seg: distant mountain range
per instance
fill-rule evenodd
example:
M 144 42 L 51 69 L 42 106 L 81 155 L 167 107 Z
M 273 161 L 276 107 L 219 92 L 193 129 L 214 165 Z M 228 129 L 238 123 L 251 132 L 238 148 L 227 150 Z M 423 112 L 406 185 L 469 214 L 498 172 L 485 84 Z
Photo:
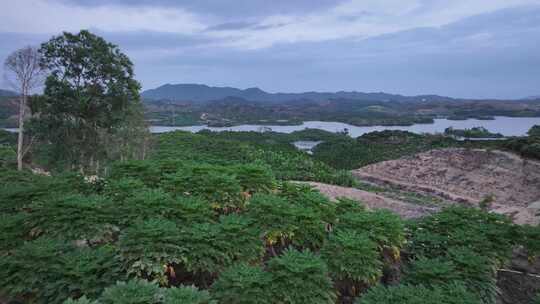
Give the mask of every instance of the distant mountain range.
M 13 97 L 18 95 L 18 94 L 12 91 L 8 90 L 0 89 L 0 97 Z
M 251 101 L 268 102 L 274 103 L 294 101 L 322 101 L 336 99 L 340 99 L 370 101 L 380 101 L 384 102 L 391 101 L 407 102 L 412 101 L 420 102 L 445 101 L 452 101 L 457 99 L 448 97 L 433 95 L 406 96 L 394 94 L 381 93 L 366 93 L 353 91 L 347 92 L 343 91 L 337 92 L 315 92 L 293 93 L 269 93 L 257 88 L 249 88 L 244 90 L 231 87 L 215 87 L 199 84 L 166 84 L 155 89 L 147 90 L 141 94 L 144 99 L 149 100 L 164 100 L 179 101 L 202 102 L 221 100 L 230 97 L 236 97 Z

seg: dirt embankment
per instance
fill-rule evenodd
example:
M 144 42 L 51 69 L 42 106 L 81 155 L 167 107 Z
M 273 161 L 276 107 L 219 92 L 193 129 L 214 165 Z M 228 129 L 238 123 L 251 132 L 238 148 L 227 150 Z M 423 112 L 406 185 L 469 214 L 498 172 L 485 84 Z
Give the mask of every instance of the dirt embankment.
M 428 207 L 416 205 L 389 198 L 383 195 L 378 194 L 357 189 L 337 186 L 314 182 L 309 182 L 310 185 L 332 200 L 336 200 L 338 198 L 343 197 L 356 200 L 361 202 L 371 209 L 387 209 L 397 213 L 404 218 L 417 218 L 437 211 L 437 208 Z
M 540 201 L 540 162 L 523 159 L 507 152 L 495 151 L 460 149 L 435 150 L 396 160 L 387 161 L 367 166 L 353 171 L 354 175 L 360 179 L 383 185 L 389 185 L 403 189 L 439 196 L 451 201 L 476 205 L 491 196 L 491 210 L 497 212 L 513 216 L 516 223 L 525 224 L 537 224 L 539 219 L 535 215 L 538 210 L 527 207 L 535 206 L 534 202 Z

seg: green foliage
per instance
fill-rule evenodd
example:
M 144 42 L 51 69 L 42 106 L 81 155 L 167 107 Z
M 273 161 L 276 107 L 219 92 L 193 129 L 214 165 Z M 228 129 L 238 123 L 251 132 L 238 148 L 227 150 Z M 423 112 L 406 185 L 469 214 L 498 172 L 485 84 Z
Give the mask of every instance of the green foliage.
M 162 185 L 167 191 L 180 195 L 192 195 L 201 197 L 206 200 L 216 209 L 226 212 L 243 208 L 245 199 L 242 195 L 242 188 L 235 175 L 228 172 L 225 168 L 208 165 L 201 165 L 197 166 L 189 167 L 174 174 L 166 175 Z
M 28 231 L 33 231 L 33 234 L 39 235 L 43 234 L 49 237 L 61 237 L 72 240 L 99 238 L 105 234 L 112 224 L 116 222 L 114 215 L 109 209 L 105 198 L 97 195 L 87 196 L 79 194 L 73 194 L 59 197 L 55 199 L 51 199 L 46 202 L 38 202 L 30 205 L 31 212 L 29 212 L 26 226 Z
M 481 304 L 462 284 L 449 284 L 447 285 L 439 286 L 432 288 L 427 288 L 421 285 L 417 286 L 405 285 L 401 285 L 389 287 L 385 287 L 381 285 L 371 289 L 365 294 L 360 297 L 355 303 L 358 304 L 393 304 L 397 303 L 404 304 Z
M 519 235 L 522 238 L 519 240 L 519 244 L 523 245 L 527 251 L 530 257 L 533 258 L 540 256 L 540 226 L 535 226 L 526 225 L 518 227 Z
M 160 290 L 157 284 L 141 280 L 133 280 L 126 282 L 117 282 L 114 286 L 106 288 L 99 300 L 100 303 L 107 304 L 155 304 L 160 303 Z
M 86 296 L 83 296 L 77 299 L 73 299 L 71 298 L 64 301 L 63 304 L 98 304 L 98 302 L 89 300 Z
M 272 284 L 272 277 L 270 273 L 263 271 L 259 266 L 250 266 L 246 264 L 238 264 L 229 268 L 220 274 L 219 278 L 212 286 L 212 294 L 220 303 L 239 304 L 245 304 L 258 303 L 262 304 L 274 302 L 268 290 Z
M 66 298 L 77 297 L 84 294 L 94 297 L 101 293 L 104 288 L 118 280 L 123 278 L 115 252 L 111 247 L 101 247 L 93 249 L 87 248 L 74 248 L 62 242 L 48 239 L 41 239 L 25 244 L 15 250 L 10 255 L 0 258 L 0 289 L 3 293 L 12 297 L 24 297 L 31 303 L 62 303 Z
M 17 247 L 21 245 L 24 241 L 26 237 L 26 229 L 24 229 L 25 220 L 27 219 L 26 215 L 21 213 L 16 214 L 0 214 L 0 258 L 8 251 Z
M 158 219 L 153 219 L 142 222 L 139 222 L 132 226 L 124 230 L 119 240 L 119 245 L 124 265 L 128 269 L 128 273 L 141 278 L 149 278 L 158 282 L 163 285 L 168 285 L 168 278 L 166 272 L 169 265 L 182 263 L 182 253 L 183 249 L 179 238 L 180 231 L 174 222 Z
M 204 274 L 214 275 L 236 262 L 255 262 L 260 261 L 264 252 L 263 243 L 258 239 L 259 231 L 253 227 L 252 221 L 244 217 L 236 215 L 221 216 L 219 223 L 215 224 L 204 223 L 192 225 L 188 227 L 184 227 L 179 236 L 182 249 L 182 257 L 183 266 L 187 271 L 197 275 Z
M 119 180 L 123 178 L 129 178 L 139 180 L 145 184 L 151 187 L 157 186 L 159 184 L 161 173 L 158 166 L 153 162 L 138 160 L 128 160 L 130 161 L 117 162 L 113 163 L 110 169 L 109 176 L 110 180 Z
M 17 156 L 15 148 L 10 146 L 4 146 L 0 144 L 0 169 L 4 170 L 9 169 L 15 169 L 16 167 L 17 161 Z
M 309 251 L 300 252 L 295 250 L 286 250 L 282 255 L 271 259 L 268 263 L 268 270 L 272 275 L 273 280 L 270 289 L 273 297 L 277 303 L 298 304 L 306 304 L 310 303 L 317 304 L 326 304 L 335 303 L 336 297 L 332 286 L 332 282 L 328 276 L 328 270 L 326 265 L 321 258 Z
M 262 234 L 268 246 L 276 245 L 282 248 L 287 247 L 290 243 L 300 248 L 320 248 L 324 240 L 326 234 L 325 229 L 325 224 L 320 216 L 320 213 L 315 209 L 291 203 L 283 198 L 274 195 L 264 194 L 257 194 L 252 197 L 249 203 L 247 215 L 254 220 L 256 225 L 262 229 Z
M 409 246 L 412 253 L 419 256 L 433 257 L 444 256 L 449 249 L 455 247 L 467 247 L 477 254 L 483 256 L 494 259 L 499 265 L 507 260 L 511 252 L 512 246 L 517 240 L 515 236 L 517 232 L 509 219 L 501 215 L 484 212 L 483 210 L 457 206 L 459 207 L 449 207 L 438 213 L 414 223 L 410 227 L 411 237 L 409 241 Z
M 386 247 L 394 249 L 396 251 L 403 246 L 405 239 L 404 223 L 398 215 L 388 210 L 381 209 L 370 211 L 361 211 L 361 209 L 357 209 L 357 212 L 347 212 L 338 215 L 338 221 L 336 225 L 336 229 L 344 229 L 356 231 L 366 235 L 372 240 L 377 243 L 380 248 Z
M 50 73 L 46 80 L 43 95 L 33 98 L 30 103 L 31 110 L 34 115 L 28 126 L 29 131 L 41 139 L 42 143 L 36 147 L 46 149 L 49 165 L 65 168 L 77 167 L 95 172 L 100 171 L 100 164 L 111 159 L 136 157 L 134 149 L 145 146 L 143 138 L 146 134 L 139 95 L 140 85 L 133 79 L 134 75 L 133 65 L 127 56 L 119 51 L 118 47 L 83 29 L 79 34 L 64 33 L 49 40 L 41 45 L 42 64 Z
M 196 287 L 192 286 L 181 286 L 177 288 L 171 288 L 164 290 L 163 294 L 164 294 L 162 303 L 165 304 L 217 304 L 217 302 L 212 299 L 208 291 L 199 291 Z
M 314 148 L 314 158 L 338 169 L 345 169 L 349 170 L 359 168 L 374 163 L 387 160 L 394 159 L 438 148 L 443 148 L 457 146 L 462 144 L 452 139 L 443 136 L 429 135 L 420 135 L 403 131 L 383 131 L 381 132 L 373 132 L 365 134 L 355 139 L 351 138 L 339 138 L 323 142 Z
M 332 277 L 341 280 L 350 280 L 356 282 L 361 282 L 369 285 L 375 283 L 382 275 L 382 263 L 379 258 L 379 252 L 376 243 L 365 235 L 352 231 L 337 231 L 332 234 L 321 250 L 321 254 L 328 266 Z
M 493 262 L 486 258 L 478 255 L 466 248 L 452 248 L 447 256 L 433 259 L 429 259 L 421 257 L 416 260 L 410 265 L 405 278 L 405 282 L 413 285 L 423 285 L 432 287 L 447 284 L 452 282 L 461 283 L 471 292 L 475 294 L 484 303 L 495 303 L 498 290 L 496 286 L 495 269 Z

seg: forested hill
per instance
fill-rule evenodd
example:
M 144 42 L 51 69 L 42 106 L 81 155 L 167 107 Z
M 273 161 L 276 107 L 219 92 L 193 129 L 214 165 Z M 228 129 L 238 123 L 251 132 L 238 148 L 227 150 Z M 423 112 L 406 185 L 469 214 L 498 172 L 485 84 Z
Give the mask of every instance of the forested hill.
M 200 102 L 218 100 L 228 97 L 237 97 L 252 101 L 269 102 L 281 102 L 301 100 L 318 101 L 333 99 L 368 100 L 369 101 L 450 101 L 455 99 L 448 97 L 433 95 L 406 96 L 393 94 L 389 94 L 381 92 L 377 93 L 366 93 L 353 91 L 349 92 L 342 91 L 338 92 L 314 92 L 292 93 L 269 93 L 257 88 L 249 88 L 244 90 L 231 87 L 215 87 L 199 84 L 166 84 L 155 89 L 143 91 L 141 95 L 144 99 L 153 100 L 158 100 L 162 99 L 178 101 L 185 101 Z

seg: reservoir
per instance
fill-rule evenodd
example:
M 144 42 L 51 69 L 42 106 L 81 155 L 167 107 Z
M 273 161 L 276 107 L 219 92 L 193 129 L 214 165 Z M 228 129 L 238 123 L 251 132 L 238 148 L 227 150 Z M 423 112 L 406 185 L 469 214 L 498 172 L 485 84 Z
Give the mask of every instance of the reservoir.
M 337 122 L 309 121 L 304 122 L 300 125 L 289 126 L 271 125 L 241 125 L 230 127 L 210 127 L 202 125 L 180 127 L 158 126 L 151 126 L 151 133 L 161 133 L 181 130 L 193 132 L 197 132 L 206 129 L 217 132 L 222 131 L 271 131 L 283 133 L 290 133 L 296 131 L 307 129 L 319 129 L 331 132 L 341 132 L 346 129 L 351 137 L 357 137 L 370 132 L 388 130 L 397 130 L 408 131 L 419 134 L 424 133 L 443 133 L 446 128 L 451 127 L 455 129 L 469 129 L 475 127 L 483 127 L 493 133 L 500 133 L 505 136 L 524 136 L 531 127 L 535 125 L 540 125 L 540 117 L 506 117 L 498 116 L 493 120 L 478 120 L 474 119 L 462 120 L 435 119 L 433 124 L 416 124 L 409 126 L 354 126 L 349 124 Z

